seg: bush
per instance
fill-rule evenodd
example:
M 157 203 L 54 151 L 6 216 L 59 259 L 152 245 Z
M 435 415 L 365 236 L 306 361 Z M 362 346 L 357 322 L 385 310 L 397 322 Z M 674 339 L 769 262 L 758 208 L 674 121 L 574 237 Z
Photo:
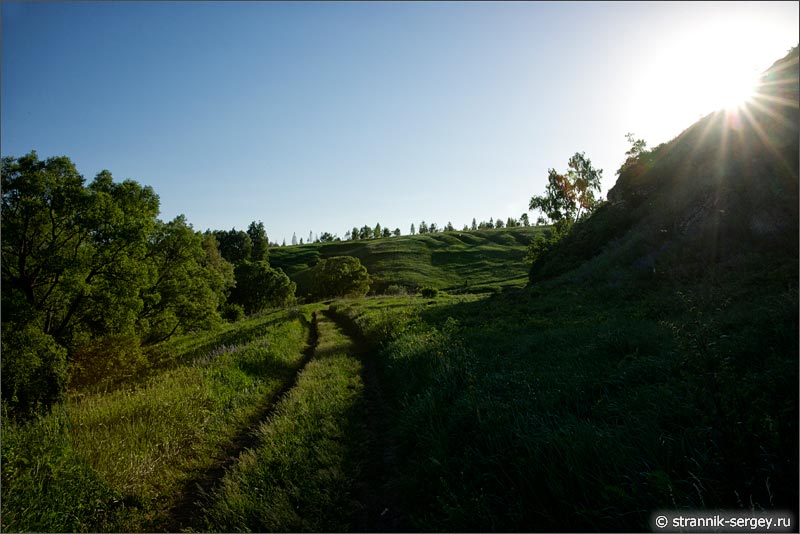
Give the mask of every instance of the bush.
M 396 296 L 406 296 L 408 293 L 407 289 L 403 286 L 394 284 L 393 285 L 389 285 L 386 289 L 384 293 L 387 295 Z
M 422 297 L 427 298 L 434 298 L 438 296 L 438 289 L 434 288 L 427 287 L 420 289 L 420 293 Z
M 249 315 L 263 310 L 270 307 L 279 307 L 291 304 L 294 299 L 296 286 L 281 269 L 272 269 L 266 261 L 252 263 L 247 261 L 238 265 L 235 270 L 236 287 L 232 290 L 230 298 L 231 302 L 243 306 L 245 313 Z
M 231 322 L 231 323 L 239 321 L 245 317 L 245 313 L 244 309 L 241 305 L 237 304 L 230 303 L 226 303 L 223 307 L 221 313 L 222 317 L 227 321 Z
M 116 334 L 92 340 L 83 344 L 75 350 L 70 367 L 70 375 L 69 379 L 70 387 L 81 387 L 99 385 L 111 385 L 119 383 L 142 373 L 148 366 L 148 362 L 142 350 L 140 341 L 136 335 Z
M 67 351 L 55 341 L 53 337 L 44 333 L 34 324 L 19 326 L 13 323 L 5 323 L 3 327 L 2 340 L 2 400 L 18 416 L 28 416 L 38 409 L 45 408 L 62 399 L 65 389 L 67 377 Z
M 357 258 L 348 256 L 338 256 L 321 260 L 310 272 L 311 277 L 312 295 L 318 299 L 341 297 L 362 297 L 369 291 L 371 280 L 366 269 Z

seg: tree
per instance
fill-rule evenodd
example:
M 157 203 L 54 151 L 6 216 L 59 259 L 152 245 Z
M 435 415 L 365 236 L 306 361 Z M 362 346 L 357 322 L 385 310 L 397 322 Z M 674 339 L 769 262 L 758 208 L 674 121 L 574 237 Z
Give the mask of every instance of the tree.
M 374 237 L 377 238 L 381 237 L 382 233 L 382 229 L 380 223 L 376 223 L 376 226 L 374 227 L 373 234 Z
M 245 261 L 236 266 L 235 270 L 236 286 L 231 292 L 230 299 L 232 303 L 242 305 L 247 314 L 251 314 L 267 308 L 284 306 L 292 302 L 295 292 L 296 284 L 289 279 L 281 269 L 272 269 L 266 261 L 254 262 Z
M 523 213 L 520 217 L 520 221 L 524 227 L 528 227 L 530 226 L 530 222 L 529 217 L 527 213 Z
M 372 236 L 372 232 L 373 232 L 372 228 L 367 225 L 364 225 L 359 231 L 359 238 L 363 240 L 364 239 L 370 239 Z
M 451 222 L 449 220 L 444 230 L 448 232 L 450 232 L 454 231 L 454 228 Z
M 420 222 L 419 229 L 419 234 L 423 234 L 428 233 L 429 230 L 427 225 L 424 220 Z
M 512 217 L 508 217 L 507 219 L 506 226 L 507 228 L 518 227 L 519 225 L 517 221 L 517 220 Z
M 382 236 L 385 238 L 387 237 L 391 237 L 392 233 L 390 229 L 388 227 L 384 227 L 383 230 Z
M 307 243 L 312 243 L 313 241 L 313 232 L 311 231 L 309 231 L 308 240 L 307 238 Z
M 127 340 L 138 349 L 139 341 L 135 327 L 137 315 L 142 307 L 141 291 L 151 279 L 151 266 L 146 257 L 149 238 L 155 225 L 159 206 L 158 197 L 150 187 L 144 187 L 131 180 L 115 184 L 109 171 L 101 171 L 87 187 L 72 162 L 66 156 L 40 160 L 34 151 L 20 158 L 4 157 L 0 175 L 2 195 L 2 292 L 2 353 L 3 397 L 23 411 L 49 405 L 62 395 L 66 377 L 66 364 L 80 347 L 98 336 L 118 336 Z
M 148 242 L 148 252 L 145 260 L 151 267 L 150 282 L 139 291 L 143 304 L 137 318 L 137 328 L 144 343 L 151 344 L 166 340 L 176 333 L 195 329 L 210 328 L 220 321 L 218 310 L 225 299 L 224 293 L 233 285 L 233 267 L 223 259 L 217 248 L 215 239 L 211 234 L 204 236 L 194 231 L 182 214 L 169 223 L 158 222 Z
M 569 171 L 565 174 L 559 174 L 553 169 L 548 169 L 548 183 L 545 195 L 532 197 L 530 204 L 530 210 L 539 210 L 547 217 L 557 223 L 563 221 L 568 225 L 577 221 L 587 213 L 591 212 L 599 202 L 595 197 L 595 191 L 600 192 L 602 171 L 594 169 L 589 159 L 585 157 L 584 153 L 576 153 L 568 162 Z
M 69 345 L 76 329 L 92 335 L 119 332 L 132 333 L 137 311 L 141 305 L 139 290 L 147 283 L 148 271 L 144 261 L 148 236 L 152 230 L 158 210 L 158 197 L 150 187 L 143 187 L 131 180 L 115 184 L 109 171 L 101 171 L 87 188 L 83 186 L 84 180 L 67 157 L 42 160 L 33 152 L 18 159 L 2 158 L 2 279 L 3 317 L 28 317 L 60 343 Z
M 333 242 L 336 237 L 328 232 L 323 232 L 323 233 L 319 238 L 320 242 Z
M 237 264 L 250 259 L 253 246 L 250 236 L 247 232 L 233 228 L 229 231 L 215 231 L 214 234 L 217 240 L 220 252 L 225 259 L 233 264 Z
M 501 218 L 498 218 L 495 223 L 495 228 L 503 228 L 504 226 L 504 224 Z
M 320 262 L 311 269 L 311 294 L 316 298 L 321 299 L 337 297 L 355 297 L 364 296 L 368 292 L 371 280 L 366 269 L 357 258 L 348 256 L 338 256 L 320 260 Z
M 415 225 L 412 223 L 410 227 L 410 235 L 415 235 Z
M 304 244 L 303 239 L 304 238 L 300 238 L 299 243 L 301 245 L 303 245 Z
M 477 223 L 475 218 L 472 219 L 471 230 L 473 230 L 474 231 L 478 229 Z
M 293 246 L 298 244 L 298 240 L 297 239 L 296 234 L 297 233 L 293 232 L 292 239 L 291 238 L 291 243 Z
M 401 232 L 399 228 L 396 228 L 393 232 L 394 236 L 399 237 L 401 234 Z
M 439 231 L 439 229 L 436 223 L 431 223 L 428 229 L 429 232 L 431 233 L 435 233 Z
M 247 233 L 251 241 L 251 253 L 249 259 L 254 262 L 260 261 L 268 259 L 268 249 L 269 243 L 264 224 L 260 220 L 257 224 L 254 220 L 248 227 Z M 283 241 L 283 246 L 286 246 L 285 237 Z

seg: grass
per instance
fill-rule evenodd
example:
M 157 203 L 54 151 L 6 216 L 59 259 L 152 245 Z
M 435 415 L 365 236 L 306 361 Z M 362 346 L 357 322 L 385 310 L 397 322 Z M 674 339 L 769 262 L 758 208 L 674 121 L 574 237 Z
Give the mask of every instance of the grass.
M 364 507 L 356 488 L 365 451 L 362 364 L 355 355 L 352 343 L 330 320 L 322 319 L 319 323 L 320 341 L 313 360 L 301 371 L 296 387 L 280 402 L 272 416 L 259 427 L 260 446 L 242 456 L 213 496 L 207 510 L 207 531 L 352 531 L 358 513 Z
M 253 419 L 294 374 L 299 365 L 308 333 L 307 324 L 294 314 L 279 312 L 241 323 L 238 327 L 218 333 L 215 349 L 209 336 L 200 340 L 189 338 L 176 341 L 172 347 L 182 347 L 185 353 L 173 355 L 172 360 L 188 362 L 141 381 L 108 391 L 74 393 L 68 402 L 27 425 L 3 420 L 2 525 L 4 531 L 135 531 L 165 529 L 169 511 L 196 476 L 216 462 L 215 455 L 251 424 Z
M 398 458 L 390 480 L 402 498 L 407 530 L 448 531 L 647 530 L 650 512 L 656 509 L 795 509 L 797 500 L 797 354 L 797 288 L 766 283 L 774 274 L 766 267 L 757 274 L 710 278 L 696 283 L 628 290 L 558 281 L 487 298 L 420 303 L 420 298 L 378 298 L 336 306 L 334 310 L 380 349 L 381 376 L 385 382 Z
M 523 260 L 527 246 L 538 232 L 544 231 L 541 227 L 515 227 L 509 228 L 463 232 L 459 231 L 345 242 L 308 244 L 288 247 L 277 247 L 270 250 L 270 261 L 272 265 L 283 269 L 290 278 L 298 284 L 297 295 L 305 295 L 308 287 L 308 270 L 322 258 L 341 255 L 357 257 L 365 266 L 373 279 L 372 294 L 380 294 L 393 285 L 413 290 L 425 286 L 456 292 L 482 293 L 499 291 L 504 286 L 522 286 L 526 283 L 528 267 Z

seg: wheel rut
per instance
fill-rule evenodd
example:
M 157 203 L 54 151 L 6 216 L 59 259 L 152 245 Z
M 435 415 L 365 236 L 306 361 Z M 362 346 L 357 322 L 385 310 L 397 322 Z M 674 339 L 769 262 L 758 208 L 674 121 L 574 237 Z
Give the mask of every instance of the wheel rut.
M 281 401 L 297 383 L 300 374 L 314 356 L 319 340 L 317 313 L 313 312 L 310 324 L 305 320 L 309 327 L 308 345 L 297 369 L 294 374 L 263 408 L 253 415 L 241 431 L 218 453 L 215 463 L 192 478 L 184 487 L 180 499 L 169 509 L 163 529 L 169 532 L 190 532 L 204 527 L 199 522 L 202 517 L 203 506 L 208 497 L 219 484 L 226 473 L 239 458 L 242 453 L 258 445 L 259 439 L 256 431 L 260 424 L 271 416 Z
M 374 349 L 349 318 L 336 313 L 328 308 L 322 313 L 332 321 L 352 340 L 354 349 L 363 366 L 362 378 L 365 386 L 364 406 L 368 448 L 364 463 L 364 474 L 357 492 L 364 506 L 354 525 L 356 532 L 401 532 L 406 530 L 403 519 L 404 515 L 390 484 L 392 474 L 397 468 L 395 451 L 396 447 L 390 433 L 390 419 L 388 407 L 384 395 L 380 373 L 374 354 Z

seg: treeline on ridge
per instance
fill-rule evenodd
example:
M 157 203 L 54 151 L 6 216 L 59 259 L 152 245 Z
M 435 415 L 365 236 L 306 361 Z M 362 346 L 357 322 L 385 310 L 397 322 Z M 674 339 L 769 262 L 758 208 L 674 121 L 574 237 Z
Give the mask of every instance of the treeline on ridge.
M 346 231 L 343 239 L 336 234 L 325 232 L 315 235 L 311 231 L 306 242 L 302 238 L 298 239 L 294 232 L 291 241 L 291 246 L 315 243 L 322 243 L 363 240 L 394 237 L 401 237 L 401 230 L 396 227 L 393 231 L 377 222 L 374 227 L 367 225 L 360 227 L 355 226 L 350 230 Z M 473 217 L 471 225 L 463 225 L 462 232 L 482 230 L 532 226 L 527 213 L 523 213 L 519 218 L 509 217 L 504 221 L 501 217 L 496 219 L 490 217 L 488 222 L 483 219 L 480 223 Z M 408 235 L 412 235 L 456 231 L 454 225 L 450 222 L 443 226 L 439 226 L 433 222 L 429 224 L 422 220 L 417 227 L 413 222 Z M 546 218 L 542 216 L 537 219 L 536 225 L 543 225 L 547 224 Z M 280 246 L 288 245 L 284 241 Z M 271 244 L 275 246 L 279 246 L 276 242 Z

